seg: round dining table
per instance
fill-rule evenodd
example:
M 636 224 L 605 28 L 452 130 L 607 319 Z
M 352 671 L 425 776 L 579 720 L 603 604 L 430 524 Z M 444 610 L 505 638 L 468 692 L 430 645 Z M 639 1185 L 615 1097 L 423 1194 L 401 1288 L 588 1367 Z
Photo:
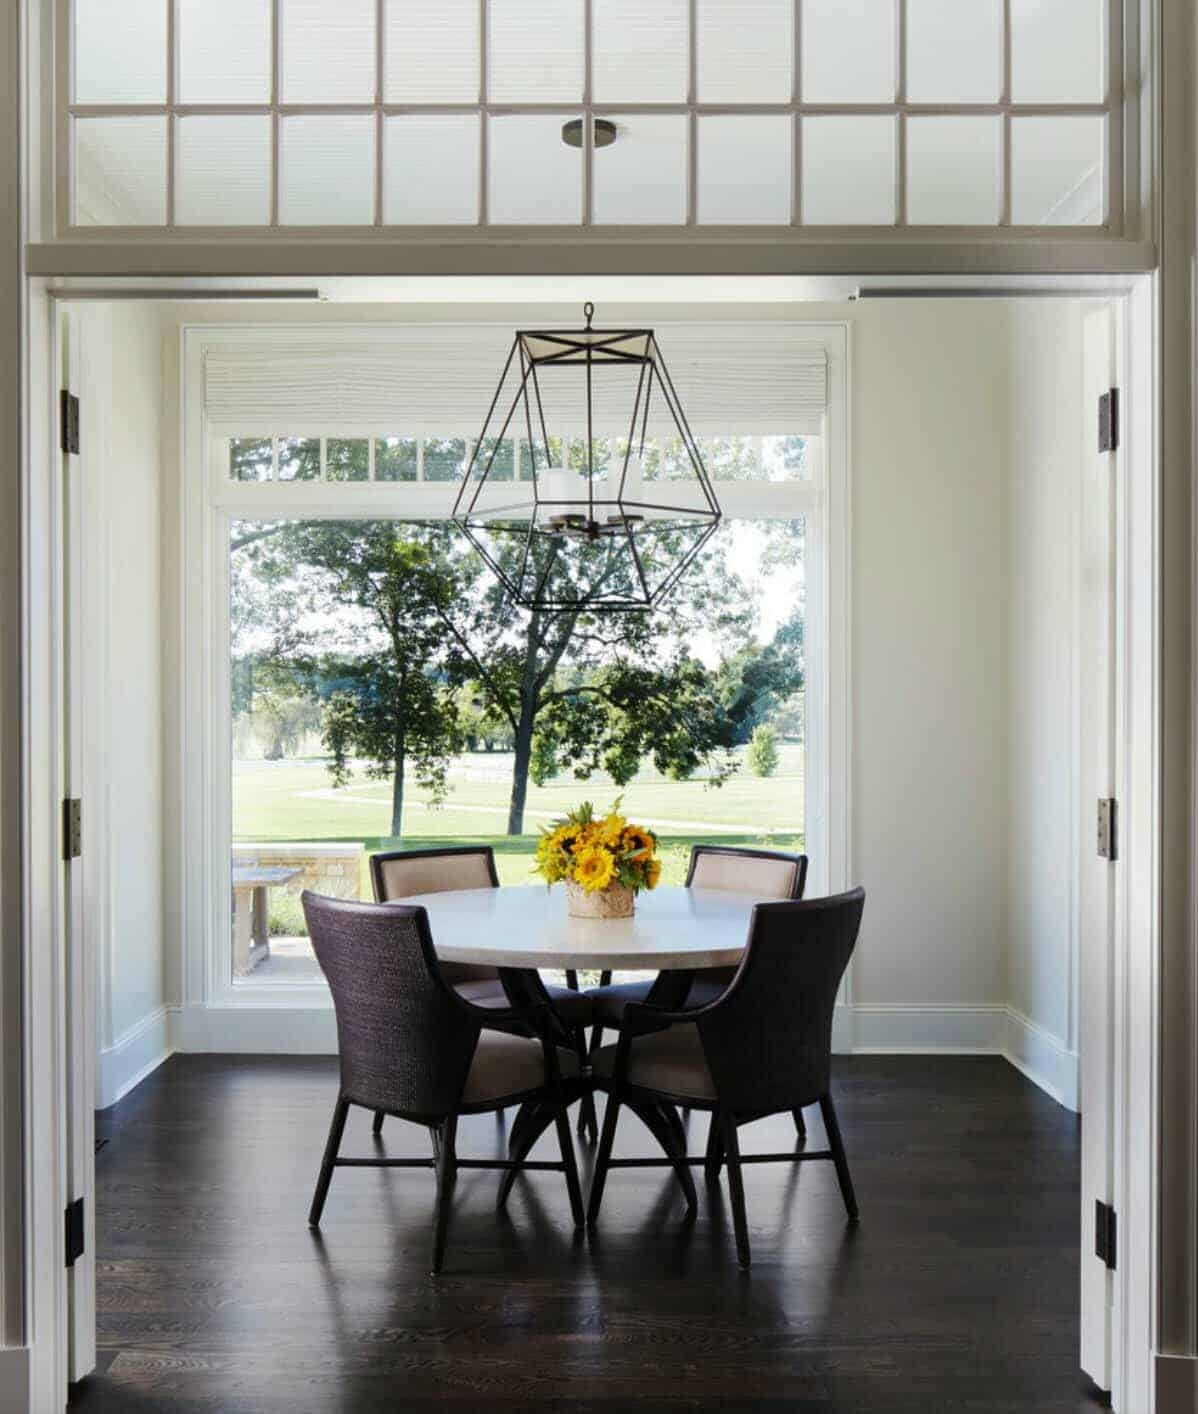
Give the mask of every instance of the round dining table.
M 743 952 L 755 897 L 731 892 L 665 886 L 638 894 L 634 916 L 627 919 L 582 919 L 568 916 L 564 887 L 518 885 L 407 896 L 397 902 L 426 908 L 435 949 L 440 960 L 515 970 L 560 969 L 687 971 L 737 965 Z
M 571 981 L 579 970 L 658 972 L 648 1001 L 667 1008 L 682 1007 L 695 971 L 737 965 L 744 951 L 753 908 L 760 900 L 750 894 L 667 886 L 637 894 L 634 916 L 626 919 L 588 919 L 568 916 L 565 888 L 521 885 L 411 895 L 395 902 L 426 909 L 433 944 L 440 961 L 496 967 L 510 1001 L 519 1007 L 547 1000 L 539 970 L 565 970 Z M 674 1167 L 692 1213 L 696 1195 L 686 1159 L 686 1136 L 676 1110 L 665 1102 L 629 1099 L 625 1101 L 644 1122 Z M 552 1121 L 553 1109 L 541 1102 L 522 1105 L 508 1140 L 512 1159 L 521 1162 Z M 576 1083 L 585 1099 L 580 1134 L 587 1128 L 595 1138 L 594 1110 L 588 1095 L 595 1082 L 584 1067 Z M 506 1173 L 500 1190 L 503 1202 L 517 1174 L 515 1168 Z

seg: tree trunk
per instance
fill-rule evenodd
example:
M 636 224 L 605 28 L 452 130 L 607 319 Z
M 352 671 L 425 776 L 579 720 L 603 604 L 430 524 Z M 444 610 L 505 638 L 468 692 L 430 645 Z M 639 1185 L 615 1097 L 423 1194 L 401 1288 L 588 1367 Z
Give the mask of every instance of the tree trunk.
M 391 824 L 391 836 L 396 839 L 401 838 L 405 772 L 405 757 L 402 740 L 397 740 L 393 781 L 392 815 Z
M 531 760 L 533 732 L 535 717 L 533 711 L 522 703 L 521 712 L 514 739 L 514 758 L 507 833 L 512 836 L 523 834 L 524 817 Z

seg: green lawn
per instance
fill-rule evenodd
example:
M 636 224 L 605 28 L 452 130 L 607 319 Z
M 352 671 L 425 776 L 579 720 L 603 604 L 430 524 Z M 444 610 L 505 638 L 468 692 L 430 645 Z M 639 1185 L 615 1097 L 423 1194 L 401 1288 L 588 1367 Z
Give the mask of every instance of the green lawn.
M 778 774 L 766 779 L 752 776 L 743 768 L 721 788 L 709 788 L 701 781 L 674 782 L 645 771 L 624 790 L 623 810 L 629 817 L 656 830 L 665 848 L 664 881 L 681 883 L 690 846 L 699 842 L 796 847 L 803 839 L 803 751 L 800 745 L 784 744 Z M 443 807 L 429 806 L 427 792 L 413 785 L 406 799 L 403 842 L 426 848 L 441 843 L 485 842 L 494 845 L 501 879 L 504 883 L 532 882 L 529 867 L 539 828 L 587 797 L 605 809 L 619 791 L 599 777 L 585 783 L 563 776 L 541 789 L 530 785 L 523 837 L 504 835 L 511 776 L 511 756 L 497 753 L 465 755 L 456 761 L 451 772 L 452 791 Z M 368 851 L 396 844 L 386 834 L 390 821 L 390 785 L 358 775 L 342 790 L 332 790 L 323 760 L 310 759 L 284 762 L 245 761 L 235 763 L 233 776 L 234 838 L 237 842 L 280 841 L 362 841 Z

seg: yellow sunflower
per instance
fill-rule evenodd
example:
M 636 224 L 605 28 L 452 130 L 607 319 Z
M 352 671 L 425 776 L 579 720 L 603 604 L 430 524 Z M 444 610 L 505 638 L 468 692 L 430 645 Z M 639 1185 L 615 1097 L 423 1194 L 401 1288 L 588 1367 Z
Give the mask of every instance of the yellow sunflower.
M 614 859 L 608 851 L 600 847 L 591 846 L 583 849 L 574 856 L 574 879 L 589 893 L 600 891 L 610 883 L 614 874 Z
M 647 868 L 646 882 L 647 888 L 651 890 L 656 887 L 660 879 L 662 865 L 659 859 L 654 858 L 649 861 Z
M 613 812 L 603 819 L 599 824 L 597 833 L 601 843 L 613 847 L 619 847 L 623 835 L 627 827 L 627 822 L 625 818 Z

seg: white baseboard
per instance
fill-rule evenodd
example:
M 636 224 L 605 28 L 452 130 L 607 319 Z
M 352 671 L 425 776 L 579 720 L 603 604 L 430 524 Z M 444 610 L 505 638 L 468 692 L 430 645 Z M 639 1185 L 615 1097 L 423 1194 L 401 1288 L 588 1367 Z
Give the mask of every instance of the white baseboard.
M 954 1005 L 856 1004 L 851 1007 L 851 1054 L 949 1053 L 962 1054 L 1002 1054 L 1006 1008 L 1001 1005 Z
M 174 1009 L 162 1006 L 125 1031 L 110 1048 L 102 1048 L 98 1057 L 96 1108 L 106 1109 L 122 1098 L 168 1058 L 174 1049 Z
M 1079 1057 L 1058 1038 L 1014 1008 L 1008 1007 L 1006 1011 L 1006 1033 L 1003 1053 L 1010 1063 L 1067 1109 L 1077 1113 L 1079 1106 Z
M 836 1007 L 833 1028 L 833 1050 L 839 1054 L 974 1054 L 1003 1056 L 1060 1104 L 1077 1109 L 1077 1058 L 1060 1041 L 1017 1012 L 1002 1004 L 923 1006 L 862 1004 Z M 329 1055 L 337 1052 L 336 1024 L 331 1006 L 236 1005 L 207 1007 L 198 1004 L 180 1009 L 172 1020 L 173 1049 L 190 1053 Z
M 0 1414 L 29 1414 L 31 1397 L 29 1379 L 30 1353 L 27 1346 L 0 1347 Z
M 1078 1106 L 1078 1056 L 1059 1039 L 1015 1009 L 1001 1004 L 924 1006 L 895 1004 L 861 1004 L 837 1007 L 833 1047 L 838 1054 L 967 1054 L 1000 1055 L 1060 1104 L 1076 1113 Z
M 338 1049 L 335 1018 L 331 1006 L 312 1007 L 256 1006 L 251 1004 L 230 1006 L 187 1006 L 181 1009 L 177 1023 L 176 1047 L 180 1052 L 246 1054 L 336 1054 Z
M 1192 1356 L 1176 1356 L 1157 1354 L 1155 1359 L 1156 1386 L 1154 1407 L 1157 1414 L 1192 1414 L 1198 1406 L 1198 1359 Z

